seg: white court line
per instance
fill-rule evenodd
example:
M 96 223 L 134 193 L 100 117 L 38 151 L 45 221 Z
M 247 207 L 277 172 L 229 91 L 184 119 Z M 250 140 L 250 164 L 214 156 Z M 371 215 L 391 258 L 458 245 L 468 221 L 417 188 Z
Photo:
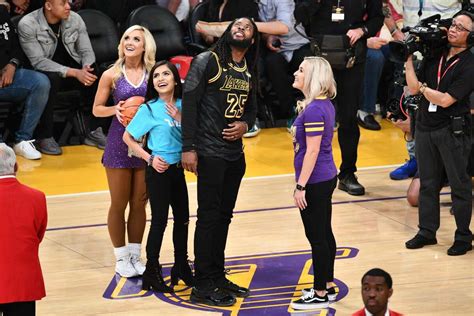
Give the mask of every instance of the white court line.
M 107 189 L 102 191 L 96 191 L 86 192 L 67 194 L 51 195 L 47 196 L 47 199 L 65 198 L 72 197 L 76 197 L 94 195 L 98 195 L 107 193 L 108 195 L 109 191 Z M 266 176 L 259 176 L 253 177 L 243 178 L 243 181 L 250 181 L 266 179 L 272 179 L 290 177 L 294 177 L 293 173 L 289 174 L 285 174 Z M 370 167 L 358 168 L 359 171 L 370 170 L 375 170 L 389 168 L 399 167 L 401 165 L 399 164 L 395 165 L 376 166 Z M 187 185 L 196 185 L 196 182 L 191 182 Z

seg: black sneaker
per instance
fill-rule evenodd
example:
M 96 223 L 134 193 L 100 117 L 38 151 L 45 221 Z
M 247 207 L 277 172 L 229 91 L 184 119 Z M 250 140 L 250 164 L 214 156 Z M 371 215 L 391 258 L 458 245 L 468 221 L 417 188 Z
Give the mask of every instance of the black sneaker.
M 332 302 L 336 301 L 337 295 L 337 293 L 335 288 L 334 286 L 326 289 L 328 298 L 329 301 Z M 302 294 L 304 295 L 308 293 L 313 289 L 311 288 L 306 288 L 302 290 Z
M 322 297 L 318 296 L 314 290 L 315 289 L 311 289 L 308 293 L 304 295 L 299 299 L 295 301 L 291 302 L 290 306 L 294 309 L 297 310 L 302 310 L 319 309 L 328 308 L 329 306 L 329 301 L 327 293 L 324 297 Z
M 437 239 L 435 238 L 427 238 L 421 235 L 417 234 L 411 239 L 405 243 L 407 249 L 418 249 L 423 247 L 427 245 L 432 245 L 437 244 Z
M 456 240 L 451 247 L 447 250 L 447 254 L 451 256 L 457 256 L 466 254 L 467 252 L 472 250 L 473 249 L 472 244 L 471 242 L 466 242 L 458 240 Z
M 236 301 L 235 297 L 231 295 L 227 292 L 221 289 L 217 288 L 209 291 L 199 290 L 195 287 L 193 287 L 191 292 L 190 299 L 193 303 L 203 304 L 211 306 L 230 306 L 234 305 Z
M 250 293 L 249 289 L 240 286 L 232 282 L 226 278 L 225 278 L 220 281 L 216 282 L 216 285 L 223 290 L 234 296 L 243 298 L 248 297 Z
M 358 181 L 356 176 L 352 173 L 351 173 L 342 178 L 339 179 L 339 181 L 338 188 L 343 191 L 345 191 L 351 195 L 356 195 L 356 196 L 365 194 L 365 189 Z

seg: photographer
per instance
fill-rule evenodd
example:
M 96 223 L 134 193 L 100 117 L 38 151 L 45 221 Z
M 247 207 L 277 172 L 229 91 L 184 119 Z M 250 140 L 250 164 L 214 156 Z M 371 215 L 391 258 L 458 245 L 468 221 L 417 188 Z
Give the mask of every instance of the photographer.
M 357 119 L 357 112 L 360 107 L 360 102 L 363 91 L 362 85 L 364 77 L 365 60 L 367 49 L 367 38 L 375 36 L 382 26 L 384 21 L 384 16 L 382 12 L 382 0 L 335 0 L 331 1 L 311 0 L 304 0 L 297 3 L 295 13 L 296 20 L 302 22 L 307 34 L 313 38 L 312 47 L 317 49 L 312 52 L 317 55 L 319 50 L 322 56 L 330 61 L 337 85 L 336 109 L 339 124 L 338 139 L 342 155 L 342 161 L 340 168 L 338 188 L 352 195 L 365 195 L 365 189 L 358 181 L 355 175 L 357 158 L 357 152 L 360 135 Z M 350 53 L 351 57 L 343 59 L 342 63 L 336 64 L 334 49 L 338 43 L 342 43 L 345 50 L 341 55 L 346 58 Z M 324 51 L 326 45 L 328 51 Z M 342 47 L 336 47 L 340 51 Z
M 440 208 L 439 195 L 443 182 L 443 173 L 445 169 L 451 188 L 454 213 L 457 226 L 454 243 L 447 251 L 448 255 L 464 255 L 467 251 L 472 250 L 472 234 L 469 228 L 472 213 L 471 186 L 471 179 L 467 172 L 467 164 L 471 146 L 469 96 L 474 89 L 474 57 L 468 48 L 472 43 L 472 37 L 473 17 L 467 12 L 461 11 L 454 16 L 448 31 L 448 47 L 434 57 L 426 57 L 418 78 L 415 72 L 411 54 L 406 63 L 406 78 L 411 94 L 423 94 L 417 115 L 416 126 L 416 154 L 419 164 L 420 185 L 419 208 L 419 230 L 415 237 L 405 243 L 407 249 L 415 249 L 430 245 L 437 244 L 436 232 L 440 224 Z

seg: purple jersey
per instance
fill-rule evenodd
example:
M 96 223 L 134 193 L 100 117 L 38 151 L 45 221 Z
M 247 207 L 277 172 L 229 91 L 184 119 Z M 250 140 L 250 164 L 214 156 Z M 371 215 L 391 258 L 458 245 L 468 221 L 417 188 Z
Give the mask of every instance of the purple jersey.
M 295 154 L 294 160 L 295 176 L 297 182 L 299 178 L 302 168 L 304 157 L 306 153 L 306 136 L 322 136 L 320 149 L 315 166 L 307 183 L 308 184 L 316 183 L 330 180 L 337 175 L 337 170 L 333 159 L 332 148 L 333 129 L 335 122 L 335 109 L 329 98 L 323 99 L 316 99 L 309 103 L 303 112 L 298 115 L 292 127 L 293 142 Z

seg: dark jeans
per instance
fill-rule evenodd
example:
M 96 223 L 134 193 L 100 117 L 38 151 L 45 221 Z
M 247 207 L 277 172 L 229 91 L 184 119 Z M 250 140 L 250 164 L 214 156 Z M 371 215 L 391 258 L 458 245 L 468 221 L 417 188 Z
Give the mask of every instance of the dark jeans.
M 279 102 L 280 107 L 279 112 L 283 117 L 290 117 L 293 113 L 292 109 L 295 107 L 296 103 L 294 95 L 295 90 L 292 86 L 293 82 L 293 74 L 298 68 L 305 56 L 310 56 L 311 54 L 309 44 L 301 47 L 293 52 L 292 59 L 288 62 L 281 53 L 275 52 L 268 52 L 265 58 L 265 71 Z
M 375 112 L 375 106 L 377 99 L 379 83 L 382 73 L 385 61 L 384 55 L 381 49 L 373 49 L 369 48 L 367 51 L 365 67 L 363 99 L 361 106 L 361 110 L 373 115 Z
M 452 205 L 457 228 L 455 234 L 455 240 L 463 241 L 471 243 L 472 239 L 472 234 L 469 228 L 472 214 L 472 187 L 471 178 L 466 171 L 471 147 L 470 133 L 455 137 L 448 126 L 437 130 L 428 132 L 417 129 L 416 134 L 416 154 L 420 179 L 419 210 L 419 234 L 427 238 L 434 238 L 440 225 L 440 201 L 439 194 L 443 185 L 444 171 L 445 169 L 451 190 Z
M 24 69 L 17 69 L 14 76 L 12 84 L 6 87 L 0 88 L 0 100 L 17 103 L 24 103 L 22 118 L 19 129 L 15 133 L 15 142 L 33 139 L 33 133 L 47 104 L 50 85 L 48 78 L 43 74 L 35 71 Z M 2 141 L 0 133 L 0 142 Z
M 243 154 L 237 161 L 228 161 L 220 158 L 204 157 L 199 157 L 198 164 L 198 202 L 197 219 L 194 243 L 195 257 L 195 267 L 196 287 L 203 290 L 208 290 L 214 287 L 215 283 L 225 277 L 224 267 L 225 255 L 225 250 L 229 227 L 232 217 L 241 181 L 246 169 L 245 158 Z
M 147 167 L 146 172 L 146 179 L 147 189 L 151 207 L 151 224 L 146 246 L 147 260 L 158 261 L 164 233 L 168 220 L 168 212 L 170 204 L 173 212 L 173 238 L 175 262 L 187 261 L 187 249 L 189 218 L 189 208 L 188 193 L 184 175 L 184 171 L 182 167 L 172 164 L 164 173 L 160 173 L 151 167 Z
M 35 301 L 28 301 L 26 302 L 17 302 L 2 304 L 0 304 L 0 315 L 7 316 L 36 316 Z
M 346 175 L 357 172 L 356 168 L 358 144 L 360 136 L 360 132 L 357 121 L 357 112 L 360 107 L 360 102 L 363 91 L 363 84 L 365 63 L 355 64 L 351 69 L 333 70 L 337 87 L 336 106 L 339 125 L 338 132 L 338 139 L 341 150 L 342 160 L 340 167 L 339 179 L 343 179 Z
M 70 100 L 75 102 L 75 106 L 79 107 L 81 103 L 85 105 L 87 119 L 91 130 L 93 130 L 104 124 L 105 120 L 104 119 L 96 118 L 92 115 L 92 107 L 97 89 L 99 80 L 98 78 L 92 86 L 85 86 L 79 82 L 76 78 L 69 77 L 65 78 L 61 77 L 57 72 L 43 72 L 49 78 L 50 84 L 50 89 L 48 102 L 37 128 L 36 133 L 36 138 L 41 139 L 53 137 L 54 127 L 54 107 L 58 105 L 58 92 L 66 91 L 79 90 L 82 101 L 78 100 Z M 95 69 L 97 68 L 94 64 L 92 67 Z M 78 66 L 73 68 L 78 68 Z
M 301 216 L 304 226 L 306 236 L 311 245 L 313 266 L 314 282 L 314 290 L 325 290 L 327 282 L 333 281 L 334 277 L 334 265 L 336 250 L 336 241 L 333 233 L 331 224 L 332 212 L 332 195 L 338 179 L 334 178 L 331 180 L 313 184 L 306 184 L 306 196 L 307 205 L 306 209 L 300 211 Z

